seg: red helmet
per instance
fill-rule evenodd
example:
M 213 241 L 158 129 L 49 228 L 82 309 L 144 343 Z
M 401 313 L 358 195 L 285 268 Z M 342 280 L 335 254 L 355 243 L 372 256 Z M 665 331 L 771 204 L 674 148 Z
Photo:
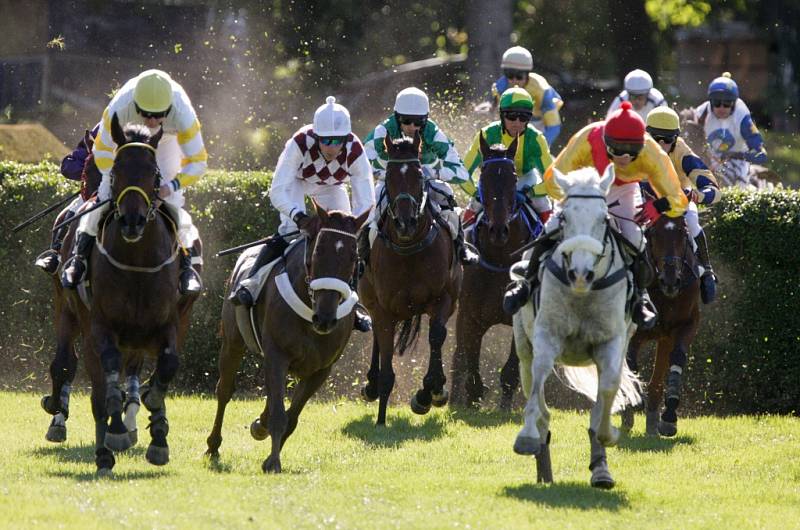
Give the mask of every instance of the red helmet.
M 637 113 L 632 110 L 632 106 L 630 102 L 624 101 L 619 109 L 612 114 L 606 121 L 604 134 L 607 143 L 636 143 L 643 144 L 646 125 L 644 121 Z

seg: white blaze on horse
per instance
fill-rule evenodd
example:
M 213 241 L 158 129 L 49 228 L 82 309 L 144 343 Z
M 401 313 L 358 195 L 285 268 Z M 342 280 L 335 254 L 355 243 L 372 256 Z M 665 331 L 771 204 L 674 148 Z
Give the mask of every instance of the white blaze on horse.
M 548 444 L 550 415 L 544 398 L 544 383 L 558 362 L 569 386 L 595 401 L 591 413 L 590 426 L 592 486 L 610 488 L 615 486 L 606 461 L 605 447 L 616 445 L 620 432 L 610 424 L 610 414 L 628 404 L 638 404 L 641 400 L 638 381 L 625 362 L 626 348 L 635 328 L 627 308 L 631 294 L 632 277 L 609 224 L 606 195 L 614 179 L 613 164 L 601 178 L 594 168 L 584 168 L 565 175 L 554 169 L 554 178 L 565 193 L 559 216 L 561 240 L 551 257 L 546 258 L 540 271 L 541 281 L 538 309 L 530 302 L 515 315 L 513 323 L 524 393 L 529 399 L 525 409 L 525 423 L 514 444 L 516 453 L 537 455 L 538 481 L 552 482 Z

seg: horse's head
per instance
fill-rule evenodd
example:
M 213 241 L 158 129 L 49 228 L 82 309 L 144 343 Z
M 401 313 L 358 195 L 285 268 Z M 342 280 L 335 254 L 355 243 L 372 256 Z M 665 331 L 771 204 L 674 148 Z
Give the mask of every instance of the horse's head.
M 306 255 L 306 267 L 308 271 L 309 289 L 312 300 L 312 325 L 317 333 L 326 334 L 332 331 L 339 319 L 340 305 L 351 309 L 357 299 L 357 295 L 353 293 L 349 285 L 357 262 L 356 233 L 369 217 L 369 209 L 357 218 L 339 211 L 328 212 L 314 202 L 319 222 L 313 224 L 309 238 L 312 251 Z
M 652 225 L 647 229 L 647 242 L 649 253 L 652 258 L 661 292 L 669 298 L 675 298 L 679 293 L 683 284 L 683 274 L 692 270 L 694 257 L 687 223 L 684 216 L 676 217 L 670 217 L 663 215 Z
M 595 267 L 604 255 L 606 250 L 608 209 L 606 201 L 606 195 L 614 179 L 613 164 L 609 164 L 603 176 L 599 176 L 595 168 L 584 168 L 571 172 L 565 175 L 553 167 L 554 178 L 566 195 L 562 203 L 561 217 L 562 241 L 555 252 L 563 257 L 563 267 L 574 293 L 586 293 L 590 291 L 593 281 L 597 278 Z
M 509 225 L 517 211 L 516 193 L 517 177 L 514 162 L 519 136 L 513 140 L 507 149 L 501 144 L 489 146 L 481 133 L 480 138 L 480 148 L 483 160 L 478 190 L 478 197 L 483 206 L 488 226 L 489 240 L 492 245 L 503 246 L 508 242 L 510 231 Z
M 111 122 L 111 135 L 117 146 L 113 165 L 111 171 L 111 189 L 120 223 L 123 239 L 128 242 L 135 242 L 141 239 L 148 217 L 154 210 L 153 204 L 159 184 L 159 173 L 156 161 L 156 148 L 163 133 L 163 129 L 153 136 L 147 127 L 139 125 L 127 125 L 123 131 L 115 112 Z
M 426 197 L 424 191 L 423 177 L 420 156 L 421 137 L 418 132 L 413 139 L 405 137 L 392 141 L 387 134 L 384 143 L 388 157 L 385 179 L 385 187 L 389 204 L 387 211 L 395 227 L 400 240 L 408 240 L 412 238 L 419 227 L 420 218 L 424 215 Z

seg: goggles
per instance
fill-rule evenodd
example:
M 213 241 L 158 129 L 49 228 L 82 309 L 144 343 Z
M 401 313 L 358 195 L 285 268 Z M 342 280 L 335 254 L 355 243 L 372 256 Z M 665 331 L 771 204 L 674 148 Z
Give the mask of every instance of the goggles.
M 328 137 L 318 137 L 319 142 L 323 145 L 331 146 L 341 145 L 347 142 L 347 136 L 330 136 Z
M 733 107 L 735 102 L 730 100 L 715 99 L 711 99 L 710 102 L 711 106 L 715 108 L 722 107 L 727 108 L 731 108 Z
M 139 106 L 135 104 L 136 112 L 141 116 L 146 119 L 160 119 L 166 117 L 171 110 L 171 106 L 165 110 L 160 112 L 151 112 L 143 110 Z
M 527 78 L 529 74 L 527 71 L 519 70 L 507 69 L 503 71 L 504 76 L 509 79 L 516 79 L 523 80 Z
M 607 143 L 606 148 L 609 155 L 613 157 L 620 157 L 629 156 L 632 160 L 636 159 L 643 148 L 644 144 L 632 143 L 618 143 Z
M 533 116 L 530 112 L 520 111 L 502 111 L 502 117 L 510 121 L 514 121 L 529 122 Z
M 427 117 L 423 116 L 398 116 L 398 120 L 401 125 L 407 125 L 405 126 L 413 125 L 422 128 L 426 125 L 427 121 Z

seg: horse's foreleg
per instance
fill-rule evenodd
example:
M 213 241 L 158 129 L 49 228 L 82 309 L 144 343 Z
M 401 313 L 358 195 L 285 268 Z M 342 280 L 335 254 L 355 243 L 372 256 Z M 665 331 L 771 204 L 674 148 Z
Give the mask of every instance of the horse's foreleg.
M 92 334 L 95 350 L 99 353 L 101 364 L 105 379 L 105 412 L 111 419 L 105 434 L 105 447 L 111 451 L 120 452 L 126 450 L 132 445 L 127 428 L 122 419 L 123 405 L 122 392 L 119 385 L 122 360 L 122 355 L 117 346 L 117 337 L 109 330 L 99 324 L 94 320 L 91 326 Z
M 395 320 L 376 313 L 374 321 L 373 332 L 375 335 L 379 350 L 379 369 L 377 385 L 378 390 L 379 404 L 378 416 L 376 421 L 376 425 L 386 425 L 386 415 L 389 398 L 395 382 L 395 375 L 392 364 L 394 351 L 394 331 L 396 324 Z
M 516 352 L 515 342 L 512 337 L 509 355 L 507 360 L 500 372 L 501 394 L 500 409 L 504 411 L 510 411 L 512 406 L 514 393 L 520 383 L 520 362 Z
M 42 398 L 41 403 L 45 411 L 54 416 L 46 434 L 46 440 L 58 443 L 66 440 L 66 421 L 69 415 L 69 401 L 71 390 L 71 383 L 74 379 L 77 369 L 78 360 L 74 346 L 74 342 L 80 330 L 77 321 L 73 315 L 62 309 L 57 326 L 57 343 L 56 354 L 50 366 L 50 373 L 52 385 L 51 394 Z
M 532 389 L 532 373 L 533 351 L 529 337 L 526 331 L 523 318 L 520 314 L 514 316 L 512 328 L 514 336 L 514 343 L 516 354 L 519 360 L 519 369 L 522 386 L 522 390 L 525 398 L 529 399 Z
M 591 412 L 590 429 L 596 433 L 597 439 L 602 445 L 606 447 L 615 445 L 619 437 L 619 432 L 611 423 L 611 412 L 621 381 L 623 364 L 625 361 L 623 349 L 625 341 L 623 337 L 616 337 L 601 345 L 596 346 L 594 352 L 594 360 L 597 368 L 598 378 L 598 388 L 596 402 Z
M 367 375 L 367 384 L 361 389 L 361 396 L 365 401 L 370 402 L 375 401 L 378 397 L 378 381 L 380 369 L 380 350 L 376 334 L 374 332 L 370 365 Z
M 627 352 L 626 360 L 628 367 L 633 373 L 638 374 L 639 370 L 638 362 L 638 358 L 641 348 L 646 342 L 644 335 L 640 333 L 636 333 L 630 340 Z M 625 431 L 629 431 L 633 428 L 634 422 L 634 406 L 627 406 L 622 412 L 622 427 Z
M 446 378 L 444 374 L 442 358 L 442 347 L 447 337 L 446 318 L 437 318 L 431 318 L 429 324 L 429 341 L 430 351 L 428 368 L 423 380 L 423 387 L 411 399 L 411 409 L 418 414 L 426 414 L 432 405 L 440 408 L 448 403 L 449 395 L 445 388 Z
M 245 347 L 239 336 L 237 332 L 237 338 L 223 336 L 223 343 L 220 351 L 218 364 L 219 378 L 216 387 L 217 408 L 212 430 L 207 439 L 207 448 L 206 455 L 214 457 L 219 456 L 219 448 L 222 442 L 222 428 L 226 407 L 235 390 L 235 377 L 244 355 Z
M 149 422 L 149 428 L 151 440 L 145 456 L 148 462 L 154 465 L 166 465 L 169 460 L 169 448 L 167 440 L 169 429 L 165 399 L 169 384 L 174 378 L 180 365 L 178 353 L 176 349 L 177 341 L 177 324 L 168 328 L 162 342 L 162 348 L 157 358 L 155 372 L 142 387 L 142 402 L 150 413 Z
M 282 442 L 288 426 L 288 418 L 285 408 L 284 401 L 288 371 L 288 362 L 285 355 L 272 344 L 265 344 L 265 363 L 268 415 L 267 427 L 271 438 L 271 453 L 262 465 L 262 470 L 266 473 L 281 473 L 280 453 Z
M 293 394 L 291 405 L 287 413 L 288 419 L 287 427 L 281 441 L 281 449 L 285 442 L 297 427 L 299 415 L 307 402 L 325 381 L 331 372 L 332 366 L 329 366 L 310 375 L 299 382 Z
M 669 355 L 669 370 L 666 383 L 665 408 L 658 425 L 659 434 L 670 437 L 677 434 L 677 409 L 679 405 L 682 387 L 683 372 L 686 366 L 687 354 L 690 345 L 696 334 L 700 318 L 693 318 L 690 324 L 683 327 L 676 332 L 674 343 Z
M 664 381 L 669 364 L 670 353 L 672 349 L 673 341 L 671 336 L 663 336 L 658 339 L 656 351 L 654 368 L 648 385 L 646 409 L 646 433 L 651 436 L 658 436 L 658 431 L 659 416 L 664 390 Z
M 95 356 L 90 358 L 91 353 L 84 351 L 85 364 L 91 383 L 91 394 L 90 398 L 93 418 L 95 423 L 95 434 L 96 438 L 95 459 L 98 475 L 107 475 L 111 473 L 115 463 L 115 458 L 112 451 L 107 448 L 105 444 L 106 433 L 108 428 L 108 416 L 106 412 L 105 397 L 105 380 L 102 368 Z
M 127 429 L 132 445 L 136 445 L 138 441 L 138 429 L 136 419 L 141 404 L 140 387 L 140 373 L 145 360 L 141 357 L 133 356 L 125 369 L 126 376 L 125 387 L 125 402 L 123 408 L 124 412 L 123 421 Z
M 463 405 L 477 405 L 483 397 L 484 387 L 480 374 L 480 351 L 482 338 L 486 331 L 485 323 L 473 317 L 468 309 L 462 306 L 457 316 L 456 327 L 456 346 L 453 356 L 451 371 L 451 399 L 454 404 Z
M 521 455 L 538 454 L 541 448 L 541 444 L 546 441 L 548 433 L 539 430 L 543 426 L 549 430 L 549 412 L 546 407 L 544 397 L 544 384 L 554 367 L 555 359 L 560 352 L 560 346 L 554 341 L 549 332 L 545 331 L 537 331 L 534 336 L 534 352 L 532 372 L 532 389 L 524 411 L 524 426 L 517 436 L 514 446 L 514 451 Z

